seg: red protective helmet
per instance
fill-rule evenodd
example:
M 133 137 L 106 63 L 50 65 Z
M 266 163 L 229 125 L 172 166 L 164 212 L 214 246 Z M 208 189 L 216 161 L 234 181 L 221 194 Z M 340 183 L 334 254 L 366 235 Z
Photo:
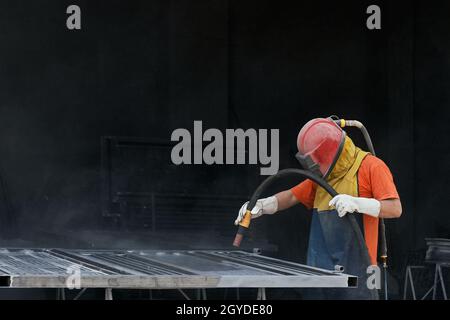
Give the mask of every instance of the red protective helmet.
M 311 120 L 303 126 L 298 135 L 297 144 L 298 152 L 296 156 L 304 168 L 326 178 L 333 168 L 343 148 L 345 137 L 345 132 L 330 118 L 317 118 Z

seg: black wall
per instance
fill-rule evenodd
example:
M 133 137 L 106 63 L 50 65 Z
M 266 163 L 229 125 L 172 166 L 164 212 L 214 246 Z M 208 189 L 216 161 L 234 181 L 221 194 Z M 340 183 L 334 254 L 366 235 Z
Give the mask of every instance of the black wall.
M 378 154 L 391 167 L 402 199 L 404 213 L 401 219 L 388 222 L 390 252 L 394 267 L 399 269 L 408 251 L 422 247 L 426 236 L 450 237 L 450 222 L 445 207 L 448 196 L 449 163 L 450 36 L 448 14 L 450 6 L 446 1 L 390 1 L 375 1 L 382 9 L 382 30 L 369 31 L 365 26 L 367 1 L 338 2 L 314 1 L 302 2 L 209 0 L 205 1 L 67 1 L 43 0 L 37 2 L 2 0 L 0 5 L 0 166 L 7 186 L 12 215 L 18 226 L 17 233 L 5 222 L 5 235 L 9 230 L 13 237 L 33 239 L 36 230 L 59 231 L 99 227 L 100 205 L 100 136 L 142 136 L 169 141 L 172 130 L 180 127 L 191 128 L 194 120 L 203 120 L 205 127 L 228 128 L 280 128 L 280 167 L 298 166 L 294 159 L 296 134 L 303 124 L 313 117 L 337 114 L 342 117 L 359 119 L 368 126 Z M 305 210 L 298 207 L 283 215 L 271 217 L 270 241 L 278 245 L 280 257 L 302 260 L 305 252 L 309 217 Z M 66 7 L 74 2 L 82 8 L 82 30 L 70 31 L 65 27 Z M 261 176 L 238 177 L 256 186 Z M 228 181 L 222 192 L 238 193 Z M 228 177 L 219 175 L 214 178 L 218 187 Z M 348 131 L 360 144 L 359 132 Z M 8 211 L 3 201 L 4 219 Z M 196 178 L 191 184 L 203 184 Z

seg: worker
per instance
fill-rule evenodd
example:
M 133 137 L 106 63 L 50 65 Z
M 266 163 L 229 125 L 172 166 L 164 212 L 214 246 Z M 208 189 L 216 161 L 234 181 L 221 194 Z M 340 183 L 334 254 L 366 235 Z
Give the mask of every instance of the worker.
M 374 291 L 369 289 L 364 280 L 368 277 L 367 270 L 368 264 L 377 265 L 378 230 L 379 218 L 400 218 L 402 211 L 401 202 L 389 168 L 382 160 L 355 146 L 351 138 L 330 118 L 318 118 L 310 121 L 300 130 L 297 140 L 298 152 L 296 156 L 304 168 L 315 173 L 326 180 L 328 184 L 340 194 L 332 198 L 324 189 L 311 180 L 306 180 L 292 188 L 263 199 L 258 199 L 255 206 L 251 211 L 252 219 L 268 214 L 279 212 L 301 203 L 313 212 L 307 254 L 307 265 L 328 269 L 334 269 L 336 265 L 343 266 L 346 273 L 358 276 L 358 289 L 328 289 L 323 291 L 321 298 L 340 299 L 374 299 Z M 355 231 L 348 219 L 342 219 L 347 213 L 354 213 L 361 227 L 365 245 L 359 245 Z M 240 208 L 235 224 L 241 221 L 246 210 L 248 202 Z

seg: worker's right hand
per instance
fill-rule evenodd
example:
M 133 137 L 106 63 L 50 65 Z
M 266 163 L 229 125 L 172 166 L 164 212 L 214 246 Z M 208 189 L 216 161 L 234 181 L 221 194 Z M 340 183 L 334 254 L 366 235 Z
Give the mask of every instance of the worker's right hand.
M 278 207 L 278 201 L 276 197 L 277 196 L 273 196 L 266 198 L 258 199 L 254 207 L 251 211 L 251 218 L 253 219 L 259 217 L 264 214 L 273 214 L 277 211 Z M 235 221 L 235 225 L 238 225 L 243 218 L 247 210 L 248 201 L 240 208 L 239 213 Z

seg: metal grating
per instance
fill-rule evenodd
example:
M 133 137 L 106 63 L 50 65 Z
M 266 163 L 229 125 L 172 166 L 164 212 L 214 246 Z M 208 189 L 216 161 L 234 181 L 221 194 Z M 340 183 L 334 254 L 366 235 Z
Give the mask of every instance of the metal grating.
M 124 288 L 145 289 L 214 288 L 239 287 L 256 288 L 279 287 L 356 287 L 356 277 L 321 269 L 241 251 L 202 250 L 198 251 L 150 250 L 73 250 L 51 249 L 0 249 L 0 286 L 13 287 L 37 287 L 60 288 L 66 287 L 66 280 L 69 276 L 68 268 L 78 267 L 80 271 L 80 286 L 86 288 Z
M 19 249 L 2 249 L 0 252 L 0 274 L 7 275 L 53 275 L 57 274 L 64 275 L 71 268 L 79 268 L 81 275 L 102 275 L 102 271 L 95 270 L 69 260 L 61 258 L 49 251 L 37 249 L 27 249 L 23 250 Z

